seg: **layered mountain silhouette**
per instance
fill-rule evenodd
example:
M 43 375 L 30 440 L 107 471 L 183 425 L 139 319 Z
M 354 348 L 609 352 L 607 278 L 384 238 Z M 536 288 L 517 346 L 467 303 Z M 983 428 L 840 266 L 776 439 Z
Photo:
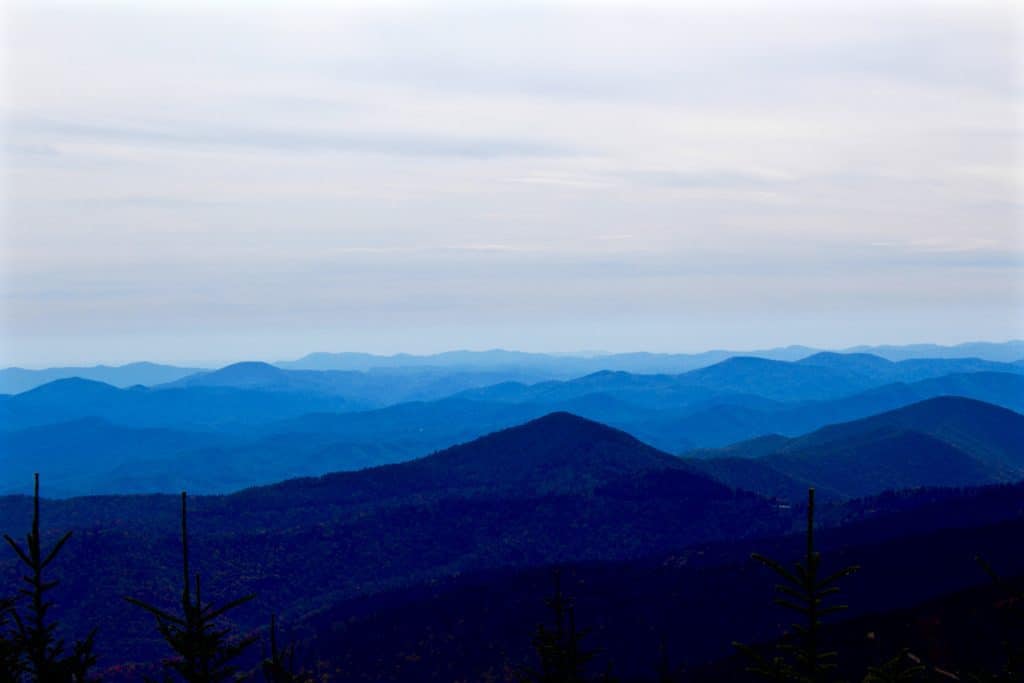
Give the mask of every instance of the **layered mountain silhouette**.
M 886 382 L 899 381 L 910 382 L 955 373 L 965 373 L 990 371 L 994 372 L 1005 371 L 1007 363 L 971 357 L 943 358 L 909 358 L 897 361 L 889 360 L 873 354 L 821 352 L 796 361 L 800 365 L 830 368 L 864 377 L 879 378 Z
M 71 495 L 122 492 L 167 492 L 185 488 L 207 493 L 226 492 L 283 479 L 406 461 L 552 412 L 566 411 L 621 429 L 661 450 L 703 457 L 694 447 L 716 447 L 763 435 L 797 436 L 833 423 L 858 419 L 939 395 L 954 394 L 1024 411 L 1024 367 L 967 359 L 892 362 L 873 356 L 818 353 L 796 362 L 737 357 L 684 375 L 645 375 L 605 371 L 566 381 L 484 383 L 504 377 L 501 373 L 424 367 L 360 372 L 287 370 L 264 363 L 240 363 L 154 387 L 119 388 L 78 378 L 59 380 L 18 395 L 0 397 L 0 439 L 6 439 L 11 480 L 0 482 L 0 491 L 18 490 L 14 473 L 38 469 L 62 479 L 54 494 Z M 50 443 L 76 446 L 76 421 L 95 418 L 111 424 L 107 445 L 100 430 L 89 436 L 89 461 L 66 460 L 63 469 L 41 455 Z M 164 440 L 158 448 L 150 445 L 148 428 L 210 435 L 201 442 L 185 438 Z M 995 367 L 1003 371 L 956 372 L 918 380 L 879 384 L 895 377 L 911 378 L 949 371 Z M 365 408 L 420 394 L 446 398 L 397 402 L 382 408 Z M 807 401 L 798 397 L 838 393 L 839 397 Z M 966 483 L 978 483 L 977 476 L 964 473 Z M 47 425 L 45 433 L 24 430 Z M 870 389 L 844 394 L 866 384 Z
M 756 495 L 740 493 L 686 467 L 678 458 L 658 451 L 617 430 L 567 414 L 553 414 L 408 463 L 291 481 L 225 496 L 192 499 L 190 521 L 196 563 L 211 591 L 257 590 L 259 598 L 239 614 L 245 627 L 261 625 L 266 613 L 286 607 L 297 615 L 338 598 L 382 590 L 457 572 L 501 566 L 528 566 L 551 561 L 599 560 L 642 556 L 699 541 L 779 532 L 790 527 L 787 513 Z M 130 593 L 153 599 L 156 588 L 138 583 L 138 576 L 175 576 L 176 499 L 172 496 L 114 496 L 45 502 L 43 513 L 49 525 L 76 530 L 76 543 L 67 546 L 65 562 L 76 568 L 76 580 L 89 587 L 73 605 L 57 610 L 65 620 L 90 618 L 101 625 L 102 650 L 146 659 L 159 651 L 145 614 L 123 613 L 118 596 Z M 24 497 L 0 498 L 0 516 L 8 533 L 27 525 L 30 506 Z
M 888 384 L 912 382 L 955 374 L 979 372 L 999 372 L 1021 374 L 1018 365 L 973 359 L 930 359 L 895 362 L 864 354 L 819 353 L 796 362 L 786 362 L 754 357 L 733 357 L 713 365 L 679 375 L 639 375 L 623 372 L 604 371 L 568 381 L 554 381 L 528 386 L 506 384 L 462 393 L 467 398 L 513 402 L 565 400 L 593 393 L 608 393 L 645 407 L 664 407 L 667 402 L 675 406 L 693 405 L 716 397 L 719 403 L 746 397 L 760 399 L 754 407 L 766 407 L 778 402 L 838 399 Z
M 613 370 L 647 374 L 667 373 L 676 374 L 712 365 L 735 356 L 749 356 L 785 361 L 798 361 L 819 351 L 802 345 L 756 351 L 739 351 L 717 350 L 691 354 L 628 353 L 591 353 L 545 354 L 499 350 L 485 351 L 456 351 L 424 356 L 405 354 L 386 356 L 363 353 L 314 353 L 293 361 L 280 361 L 274 364 L 281 369 L 361 371 L 399 370 L 404 371 L 429 369 L 446 375 L 460 372 L 522 375 L 538 381 L 545 378 L 566 379 L 603 370 Z M 121 387 L 163 384 L 209 370 L 145 362 L 117 366 L 63 367 L 32 369 L 13 367 L 0 369 L 0 394 L 20 393 L 55 380 L 76 377 L 98 381 Z M 953 346 L 928 345 L 857 347 L 842 351 L 843 355 L 869 354 L 895 361 L 911 359 L 974 358 L 1012 364 L 1024 358 L 1024 340 L 1002 343 L 970 343 Z
M 502 369 L 518 368 L 551 373 L 553 377 L 565 378 L 606 370 L 613 370 L 640 373 L 679 373 L 713 364 L 735 355 L 751 355 L 782 360 L 796 360 L 815 352 L 812 348 L 801 346 L 790 346 L 780 348 L 743 352 L 723 350 L 715 350 L 692 354 L 638 353 L 575 353 L 557 354 L 531 353 L 496 349 L 485 351 L 453 351 L 423 356 L 404 354 L 385 356 L 362 353 L 313 353 L 295 361 L 279 361 L 277 366 L 293 369 L 331 370 L 369 370 L 387 368 L 432 367 L 436 368 L 467 369 L 497 368 Z
M 692 441 L 707 446 L 722 446 L 761 435 L 772 434 L 799 435 L 832 423 L 849 421 L 898 408 L 930 398 L 949 395 L 961 396 L 998 405 L 1019 412 L 1024 411 L 1024 375 L 994 372 L 957 373 L 910 383 L 899 382 L 885 385 L 839 399 L 780 404 L 767 409 L 726 403 L 703 408 L 680 417 L 675 429 L 690 436 Z
M 136 481 L 120 482 L 116 473 L 120 471 L 130 472 L 133 478 L 146 471 L 149 463 L 178 458 L 183 453 L 217 447 L 225 448 L 243 441 L 241 437 L 219 434 L 158 428 L 129 428 L 118 426 L 97 418 L 83 418 L 66 423 L 33 427 L 16 431 L 0 432 L 0 469 L 5 473 L 0 485 L 0 495 L 25 491 L 24 482 L 31 480 L 33 473 L 42 471 L 47 477 L 47 489 L 50 495 L 60 497 L 85 493 L 141 490 Z
M 915 562 L 935 561 L 927 549 L 961 549 L 982 538 L 985 552 L 997 547 L 995 532 L 978 530 L 1020 515 L 1020 488 L 1000 489 L 973 498 L 960 492 L 897 494 L 839 504 L 845 499 L 889 489 L 944 483 L 958 487 L 1019 477 L 1023 415 L 965 398 L 942 397 L 794 438 L 769 436 L 725 450 L 729 458 L 683 459 L 655 448 L 617 429 L 565 412 L 550 413 L 408 462 L 291 480 L 220 496 L 194 496 L 190 508 L 192 550 L 212 600 L 253 592 L 259 597 L 236 612 L 240 629 L 257 628 L 272 611 L 305 630 L 311 647 L 346 653 L 337 636 L 364 648 L 359 628 L 396 634 L 365 649 L 377 661 L 392 661 L 380 643 L 434 642 L 422 631 L 452 619 L 488 619 L 457 601 L 423 602 L 450 582 L 492 571 L 506 572 L 513 582 L 483 583 L 527 604 L 522 585 L 533 585 L 548 573 L 535 568 L 561 562 L 603 567 L 586 584 L 638 599 L 638 612 L 610 610 L 609 615 L 630 614 L 623 624 L 640 623 L 663 605 L 685 605 L 706 615 L 711 597 L 727 594 L 717 627 L 703 622 L 707 634 L 691 643 L 688 657 L 711 656 L 710 642 L 719 640 L 756 591 L 770 605 L 770 576 L 752 579 L 744 560 L 752 549 L 791 552 L 801 540 L 768 541 L 798 529 L 803 519 L 800 498 L 813 483 L 832 504 L 819 511 L 824 523 L 846 529 L 829 547 L 872 547 L 894 539 L 887 552 L 918 550 Z M 168 576 L 177 575 L 177 499 L 168 495 L 118 495 L 44 501 L 43 514 L 49 526 L 76 531 L 61 560 L 76 570 L 67 584 L 77 600 L 56 605 L 54 614 L 75 630 L 99 626 L 98 650 L 123 661 L 155 662 L 162 652 L 146 615 L 123 610 L 119 597 L 128 594 L 159 601 Z M 217 459 L 278 438 L 280 459 L 304 442 L 330 450 L 323 423 L 303 434 L 301 424 L 354 418 L 336 414 L 290 419 L 290 431 L 230 445 L 204 444 L 217 434 L 131 428 L 150 452 L 171 451 L 181 440 L 198 439 L 193 456 L 213 470 L 229 467 Z M 966 569 L 868 605 L 886 609 L 968 585 Z M 44 427 L 8 435 L 12 443 L 52 444 L 37 455 L 71 465 L 55 430 Z M 23 496 L 0 497 L 4 533 L 20 532 L 29 522 L 31 502 Z M 62 426 L 85 444 L 97 435 L 114 439 L 125 428 L 92 419 Z M 749 620 L 750 631 L 731 632 L 730 638 L 770 635 L 778 620 L 767 611 Z M 516 612 L 501 617 L 528 648 L 532 613 Z M 648 588 L 665 587 L 666 576 L 684 580 L 685 592 L 658 601 Z M 380 669 L 355 655 L 336 662 L 367 677 L 380 676 Z M 103 401 L 131 392 L 85 382 L 79 389 Z M 437 643 L 422 652 L 433 658 L 458 654 Z M 229 391 L 218 386 L 141 392 Z M 11 558 L 0 562 L 0 576 L 15 577 Z M 453 399 L 464 410 L 496 405 Z M 921 536 L 953 528 L 941 540 Z M 233 458 L 230 467 L 247 467 L 245 458 Z M 626 639 L 622 651 L 641 656 Z M 867 563 L 875 554 L 849 555 Z M 517 584 L 521 571 L 535 578 Z M 510 663 L 486 658 L 486 666 Z
M 640 352 L 626 353 L 583 352 L 558 354 L 528 353 L 498 349 L 483 351 L 453 351 L 423 356 L 400 354 L 386 356 L 364 353 L 313 353 L 294 361 L 280 361 L 275 364 L 282 368 L 320 370 L 368 370 L 382 368 L 435 367 L 442 368 L 531 368 L 548 370 L 560 377 L 586 374 L 601 370 L 614 370 L 648 374 L 685 372 L 710 365 L 734 356 L 751 356 L 776 360 L 795 361 L 820 351 L 806 346 L 793 345 L 784 347 L 751 351 L 715 350 L 689 354 L 651 353 Z M 842 353 L 869 353 L 894 361 L 915 358 L 977 358 L 1002 362 L 1012 362 L 1024 357 L 1024 341 L 1011 341 L 1001 343 L 973 342 L 950 346 L 923 344 L 899 346 L 861 346 L 843 350 Z
M 257 598 L 234 612 L 242 633 L 262 626 L 272 612 L 294 627 L 304 649 L 346 680 L 474 680 L 502 675 L 525 663 L 554 565 L 564 565 L 580 598 L 578 615 L 627 679 L 648 677 L 663 638 L 680 663 L 724 672 L 731 641 L 777 638 L 780 618 L 770 605 L 774 577 L 747 561 L 755 549 L 789 562 L 801 551 L 807 487 L 818 489 L 820 543 L 832 562 L 859 562 L 866 568 L 848 586 L 859 615 L 906 609 L 985 580 L 971 558 L 978 552 L 1007 572 L 1024 571 L 1024 555 L 1010 539 L 1021 532 L 1021 481 L 1024 477 L 1024 365 L 967 358 L 892 360 L 869 354 L 838 354 L 791 348 L 786 359 L 730 357 L 698 369 L 639 374 L 612 368 L 565 377 L 507 352 L 393 360 L 405 366 L 336 370 L 306 370 L 246 362 L 149 386 L 119 387 L 82 378 L 66 378 L 0 399 L 0 492 L 29 492 L 32 472 L 42 472 L 46 499 L 42 512 L 48 529 L 76 532 L 61 554 L 61 591 L 53 612 L 73 633 L 99 628 L 97 650 L 110 680 L 150 673 L 164 652 L 146 614 L 122 608 L 123 594 L 165 605 L 168 582 L 178 575 L 178 498 L 134 493 L 190 490 L 191 496 L 189 523 L 194 568 L 203 575 L 204 594 L 215 601 L 255 592 Z M 19 495 L 0 497 L 0 533 L 23 534 L 30 522 L 32 500 Z M 666 360 L 650 353 L 618 358 L 650 369 Z M 0 558 L 0 578 L 17 582 L 14 557 Z
M 307 495 L 329 493 L 333 504 L 374 503 L 410 496 L 530 497 L 540 495 L 590 495 L 613 492 L 616 485 L 630 486 L 640 474 L 676 471 L 672 480 L 680 485 L 673 495 L 730 499 L 734 496 L 727 487 L 694 470 L 678 458 L 648 446 L 626 433 L 571 414 L 562 412 L 549 414 L 521 425 L 501 430 L 413 461 L 355 472 L 331 474 L 312 479 L 298 479 L 240 495 L 264 495 L 269 491 L 278 497 L 296 489 Z
M 1001 362 L 1011 362 L 1024 357 L 1024 341 L 1013 340 L 1001 343 L 991 342 L 970 342 L 949 346 L 926 344 L 867 346 L 854 347 L 844 350 L 848 353 L 870 353 L 895 361 L 913 358 L 978 358 Z
M 58 367 L 42 369 L 27 369 L 15 367 L 0 369 L 0 394 L 17 394 L 53 381 L 77 377 L 104 383 L 123 388 L 138 385 L 152 385 L 170 382 L 201 371 L 199 368 L 181 367 L 145 362 L 140 362 L 117 366 L 100 365 L 89 367 Z
M 8 430 L 69 421 L 87 417 L 98 417 L 123 426 L 138 427 L 231 428 L 302 415 L 314 411 L 347 409 L 348 403 L 341 397 L 319 394 L 239 389 L 231 387 L 195 387 L 160 390 L 141 386 L 123 389 L 106 384 L 77 378 L 56 381 L 10 397 L 0 403 L 0 425 Z
M 691 460 L 693 466 L 732 486 L 788 498 L 811 485 L 837 497 L 855 497 L 876 494 L 884 490 L 929 486 L 959 486 L 1014 481 L 1024 478 L 1024 415 L 989 404 L 960 397 L 940 397 L 860 420 L 829 426 L 798 438 L 763 437 L 724 449 L 699 453 L 705 460 Z
M 467 389 L 511 381 L 538 382 L 549 378 L 548 374 L 527 369 L 452 369 L 424 367 L 375 368 L 364 371 L 313 370 L 287 369 L 261 362 L 241 362 L 213 371 L 194 374 L 154 388 L 220 387 L 306 394 L 318 394 L 342 397 L 351 405 L 364 409 L 381 407 L 402 402 L 439 399 Z

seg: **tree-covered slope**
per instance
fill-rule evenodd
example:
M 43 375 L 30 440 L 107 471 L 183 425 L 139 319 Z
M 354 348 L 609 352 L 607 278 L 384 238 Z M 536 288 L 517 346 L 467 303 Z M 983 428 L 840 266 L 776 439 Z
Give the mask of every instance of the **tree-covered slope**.
M 280 483 L 227 496 L 195 497 L 190 506 L 190 526 L 196 570 L 201 571 L 211 599 L 256 592 L 259 597 L 238 612 L 243 628 L 261 626 L 271 611 L 291 618 L 334 601 L 459 572 L 506 566 L 528 566 L 549 562 L 639 557 L 700 541 L 779 531 L 789 526 L 788 515 L 760 497 L 737 492 L 689 469 L 678 459 L 643 444 L 626 434 L 568 414 L 554 414 L 409 463 Z M 129 593 L 147 601 L 164 599 L 178 574 L 176 548 L 178 502 L 174 496 L 112 496 L 43 502 L 43 515 L 49 528 L 75 530 L 75 539 L 65 548 L 60 571 L 73 602 L 60 603 L 56 613 L 72 626 L 99 625 L 98 649 L 126 659 L 151 659 L 160 650 L 145 615 L 123 609 L 119 597 Z M 27 525 L 31 504 L 23 497 L 0 498 L 3 533 L 19 533 Z
M 692 466 L 732 486 L 792 499 L 794 493 L 808 486 L 817 486 L 824 494 L 847 498 L 876 494 L 884 490 L 928 486 L 967 486 L 1024 479 L 1024 415 L 975 400 L 956 397 L 939 397 L 860 420 L 829 426 L 797 438 L 760 438 L 715 451 L 702 451 L 699 458 L 686 459 Z

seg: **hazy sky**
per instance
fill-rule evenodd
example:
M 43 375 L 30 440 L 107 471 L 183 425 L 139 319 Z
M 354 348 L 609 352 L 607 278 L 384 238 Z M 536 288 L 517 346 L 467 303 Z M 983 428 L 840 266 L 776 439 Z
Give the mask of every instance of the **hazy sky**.
M 750 348 L 792 343 L 825 346 L 1024 337 L 1024 224 L 1022 220 L 1022 17 L 1012 2 L 756 3 L 416 3 L 329 4 L 273 3 L 51 3 L 35 0 L 4 5 L 2 342 L 0 365 L 295 358 L 311 350 L 426 351 L 461 348 L 697 350 L 710 347 Z

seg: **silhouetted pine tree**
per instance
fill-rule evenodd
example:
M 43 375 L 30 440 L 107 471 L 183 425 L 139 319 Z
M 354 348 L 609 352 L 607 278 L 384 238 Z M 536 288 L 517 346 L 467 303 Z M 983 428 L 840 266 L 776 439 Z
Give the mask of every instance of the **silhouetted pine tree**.
M 125 598 L 130 602 L 146 610 L 155 617 L 158 631 L 178 657 L 164 664 L 188 683 L 214 683 L 234 678 L 237 671 L 232 662 L 256 640 L 255 635 L 238 639 L 231 638 L 231 628 L 221 625 L 220 620 L 229 611 L 253 599 L 254 595 L 243 596 L 218 607 L 202 602 L 200 577 L 197 573 L 194 578 L 194 598 L 189 565 L 187 522 L 187 497 L 183 491 L 181 498 L 181 520 L 183 571 L 183 584 L 180 615 L 172 614 L 135 598 Z
M 597 655 L 597 651 L 585 649 L 580 642 L 589 634 L 589 630 L 578 630 L 576 626 L 574 605 L 572 600 L 561 591 L 561 574 L 559 570 L 554 570 L 554 594 L 545 601 L 554 618 L 554 629 L 543 624 L 539 625 L 533 639 L 533 645 L 540 661 L 540 670 L 525 669 L 521 673 L 521 680 L 530 683 L 581 683 L 587 680 L 586 673 L 587 666 Z M 606 672 L 601 680 L 611 680 L 610 672 Z
M 94 630 L 85 640 L 76 642 L 68 654 L 64 640 L 56 636 L 58 623 L 47 618 L 52 605 L 47 594 L 59 585 L 59 581 L 45 579 L 44 572 L 54 561 L 72 535 L 70 531 L 64 534 L 49 551 L 43 552 L 40 530 L 39 476 L 36 472 L 34 479 L 33 522 L 23 547 L 7 534 L 4 538 L 29 572 L 22 578 L 28 586 L 19 590 L 19 597 L 27 603 L 26 616 L 13 608 L 8 613 L 15 625 L 13 633 L 14 659 L 21 673 L 37 682 L 56 683 L 84 681 L 88 679 L 88 670 L 96 663 L 93 652 Z
M 262 672 L 267 683 L 303 683 L 312 679 L 309 675 L 300 669 L 296 669 L 294 662 L 295 656 L 295 647 L 293 642 L 283 647 L 278 645 L 276 615 L 271 614 L 270 635 L 270 650 L 269 657 L 265 658 L 261 666 Z
M 824 683 L 828 678 L 828 672 L 835 668 L 836 652 L 821 651 L 820 634 L 823 617 L 847 609 L 845 604 L 825 604 L 839 592 L 838 581 L 856 572 L 860 567 L 850 566 L 821 578 L 821 557 L 814 544 L 814 488 L 808 490 L 806 549 L 805 557 L 790 570 L 776 561 L 756 553 L 751 557 L 774 571 L 784 581 L 776 586 L 776 604 L 797 614 L 801 620 L 793 624 L 795 643 L 780 645 L 780 653 L 769 661 L 750 647 L 739 643 L 733 644 L 755 662 L 748 670 L 774 681 L 793 681 L 801 683 Z

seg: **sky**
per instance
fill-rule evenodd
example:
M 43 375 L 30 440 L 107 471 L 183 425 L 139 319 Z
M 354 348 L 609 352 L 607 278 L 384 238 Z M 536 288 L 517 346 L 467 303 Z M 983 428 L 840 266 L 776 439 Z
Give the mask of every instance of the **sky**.
M 3 3 L 0 188 L 0 366 L 117 363 L 144 359 L 185 364 L 294 358 L 312 351 L 432 352 L 455 348 L 576 349 L 678 351 L 802 344 L 834 349 L 864 343 L 995 341 L 1024 337 L 1024 219 L 1021 169 L 1024 68 L 1024 9 L 1012 2 L 567 2 L 555 3 L 61 2 Z

